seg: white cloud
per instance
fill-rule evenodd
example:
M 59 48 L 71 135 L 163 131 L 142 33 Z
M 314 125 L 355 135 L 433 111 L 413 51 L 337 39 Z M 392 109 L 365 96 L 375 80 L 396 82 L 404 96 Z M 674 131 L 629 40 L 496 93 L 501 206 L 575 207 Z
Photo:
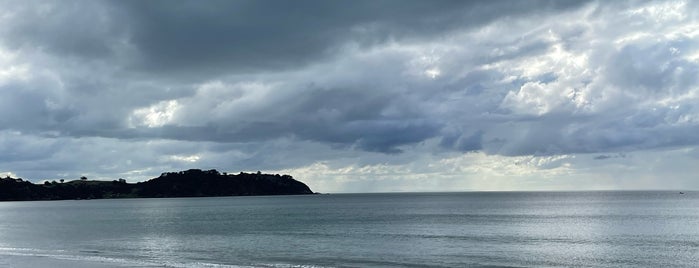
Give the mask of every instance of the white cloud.
M 0 172 L 0 177 L 4 178 L 6 177 L 17 178 L 19 177 L 15 174 L 11 172 L 7 171 L 3 172 Z
M 630 15 L 629 16 L 633 18 L 641 20 L 651 20 L 657 23 L 663 23 L 677 21 L 681 21 L 687 18 L 686 12 L 688 7 L 686 1 L 666 1 L 662 2 L 654 2 L 622 13 Z
M 194 163 L 198 162 L 201 158 L 199 155 L 172 155 L 174 156 L 169 156 L 168 160 L 169 159 L 175 161 L 181 162 L 185 162 Z
M 320 191 L 336 192 L 361 191 L 377 192 L 394 191 L 447 191 L 535 189 L 546 186 L 542 181 L 563 177 L 574 173 L 571 162 L 576 156 L 564 156 L 536 157 L 532 156 L 512 157 L 493 155 L 487 155 L 483 153 L 469 153 L 460 155 L 418 157 L 409 163 L 393 164 L 384 163 L 370 164 L 360 164 L 356 163 L 346 164 L 334 161 L 328 161 L 316 162 L 306 166 L 296 168 L 277 170 L 275 172 L 294 174 L 308 183 L 311 187 Z
M 177 100 L 171 100 L 167 101 L 162 101 L 148 107 L 138 109 L 134 110 L 129 118 L 129 123 L 130 127 L 145 126 L 150 128 L 163 126 L 172 122 L 174 115 L 180 107 L 180 106 Z
M 18 64 L 16 61 L 16 56 L 14 52 L 4 51 L 1 47 L 0 50 L 0 69 L 0 86 L 1 86 L 13 80 L 27 80 L 29 77 L 29 68 L 27 64 Z

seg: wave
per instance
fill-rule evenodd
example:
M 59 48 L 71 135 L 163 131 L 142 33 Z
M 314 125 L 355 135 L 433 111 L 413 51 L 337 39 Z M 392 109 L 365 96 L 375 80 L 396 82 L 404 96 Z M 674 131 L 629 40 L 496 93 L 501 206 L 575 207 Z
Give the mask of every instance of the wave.
M 0 256 L 8 256 L 29 257 L 46 258 L 58 260 L 81 262 L 96 263 L 112 265 L 119 267 L 156 267 L 179 268 L 333 268 L 327 266 L 307 265 L 276 263 L 270 263 L 247 265 L 214 263 L 204 262 L 189 262 L 167 261 L 145 260 L 134 259 L 114 257 L 97 256 L 73 254 L 66 250 L 46 250 L 27 248 L 0 247 Z M 80 251 L 81 253 L 98 254 L 101 252 L 89 250 L 91 251 Z

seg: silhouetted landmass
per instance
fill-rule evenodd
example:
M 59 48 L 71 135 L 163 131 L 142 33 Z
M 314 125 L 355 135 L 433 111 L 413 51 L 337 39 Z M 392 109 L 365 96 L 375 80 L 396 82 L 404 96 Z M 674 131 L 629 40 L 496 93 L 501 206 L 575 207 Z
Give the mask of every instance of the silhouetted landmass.
M 8 177 L 0 179 L 0 201 L 49 200 L 84 199 L 125 198 L 195 197 L 230 196 L 259 195 L 287 195 L 314 194 L 308 186 L 288 175 L 252 174 L 242 172 L 236 175 L 222 174 L 215 170 L 204 171 L 197 169 L 192 169 L 185 171 L 164 173 L 158 177 L 144 182 L 134 183 L 128 183 L 122 179 L 111 181 L 91 181 L 84 177 L 77 180 L 66 182 L 46 182 L 42 184 L 35 184 L 28 181 Z

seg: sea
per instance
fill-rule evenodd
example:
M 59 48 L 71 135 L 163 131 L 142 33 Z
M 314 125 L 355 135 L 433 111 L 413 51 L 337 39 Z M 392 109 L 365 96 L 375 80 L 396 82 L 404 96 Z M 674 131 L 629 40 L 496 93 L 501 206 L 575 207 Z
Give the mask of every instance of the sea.
M 596 191 L 592 192 L 493 192 L 425 193 L 327 194 L 297 196 L 251 196 L 241 197 L 0 202 L 0 267 L 308 267 L 650 267 L 699 267 L 699 192 L 653 191 Z

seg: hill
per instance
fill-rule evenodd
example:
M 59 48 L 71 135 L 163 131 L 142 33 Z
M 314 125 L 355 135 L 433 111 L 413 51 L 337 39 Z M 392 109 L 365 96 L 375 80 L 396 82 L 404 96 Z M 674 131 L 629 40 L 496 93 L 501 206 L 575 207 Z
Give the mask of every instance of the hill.
M 308 186 L 288 175 L 276 175 L 256 173 L 252 174 L 242 172 L 236 175 L 222 174 L 215 170 L 207 170 L 191 169 L 186 171 L 162 173 L 159 177 L 143 182 L 135 183 L 128 183 L 124 180 L 104 181 L 90 181 L 85 178 L 67 182 L 47 182 L 43 184 L 35 184 L 21 179 L 9 178 L 0 178 L 0 201 L 43 200 L 125 198 L 193 197 L 230 196 L 261 195 L 287 195 L 314 194 Z

